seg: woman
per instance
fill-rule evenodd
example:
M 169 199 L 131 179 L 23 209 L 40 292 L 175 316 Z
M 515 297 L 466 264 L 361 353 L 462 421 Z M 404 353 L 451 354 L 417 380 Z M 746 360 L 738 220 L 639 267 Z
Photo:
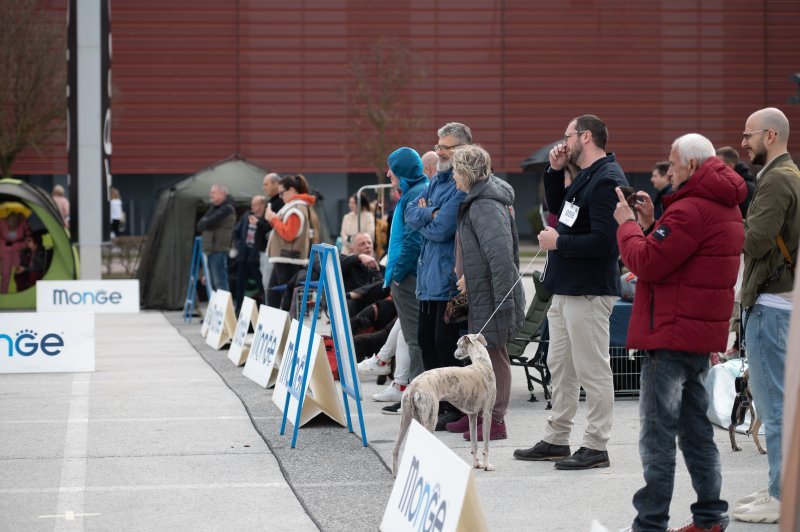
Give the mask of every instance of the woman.
M 270 233 L 267 248 L 269 260 L 273 265 L 267 292 L 267 305 L 289 311 L 291 300 L 291 291 L 276 292 L 273 288 L 280 285 L 285 285 L 304 266 L 308 264 L 310 245 L 311 207 L 317 198 L 309 194 L 308 184 L 303 176 L 299 174 L 282 178 L 279 184 L 278 194 L 286 204 L 275 214 L 268 203 L 265 217 L 273 229 Z
M 121 197 L 119 190 L 114 187 L 110 187 L 110 222 L 111 238 L 114 238 L 120 235 L 124 229 L 124 223 L 123 218 L 124 216 Z
M 468 194 L 459 207 L 456 246 L 456 273 L 459 278 L 458 288 L 468 296 L 468 333 L 483 331 L 496 379 L 496 399 L 492 414 L 490 440 L 508 438 L 504 419 L 510 395 L 511 375 L 506 343 L 521 328 L 524 318 L 525 299 L 521 283 L 516 283 L 519 277 L 518 236 L 511 210 L 514 199 L 513 187 L 491 174 L 490 155 L 479 146 L 471 145 L 458 149 L 453 156 L 454 178 L 458 189 Z M 469 439 L 468 422 L 465 417 L 452 425 L 462 424 L 465 428 L 464 439 Z
M 359 233 L 368 233 L 374 240 L 375 219 L 370 209 L 369 199 L 363 193 L 360 194 L 361 206 L 361 211 L 357 214 L 358 205 L 357 207 L 356 195 L 352 195 L 349 199 L 349 212 L 343 216 L 340 235 L 342 244 L 341 254 L 345 255 L 351 255 L 350 246 L 355 235 Z M 358 225 L 359 217 L 361 226 L 360 231 Z

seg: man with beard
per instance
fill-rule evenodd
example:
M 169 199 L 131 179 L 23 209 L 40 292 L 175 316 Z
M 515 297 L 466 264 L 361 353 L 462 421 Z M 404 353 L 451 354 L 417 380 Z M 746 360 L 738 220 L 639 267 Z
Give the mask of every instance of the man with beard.
M 792 310 L 792 296 L 798 241 L 800 237 L 800 175 L 787 150 L 789 131 L 789 123 L 785 115 L 777 108 L 766 108 L 755 112 L 747 119 L 741 145 L 754 165 L 764 165 L 757 177 L 756 189 L 745 220 L 744 263 L 741 304 L 744 309 L 744 337 L 749 368 L 749 384 L 758 413 L 765 427 L 769 469 L 769 486 L 737 501 L 732 514 L 735 519 L 750 522 L 777 523 L 780 515 L 782 447 L 782 426 L 784 395 L 784 375 L 789 321 Z
M 609 319 L 615 299 L 620 295 L 620 279 L 614 213 L 617 203 L 616 186 L 627 186 L 626 178 L 614 155 L 605 152 L 608 135 L 606 125 L 595 115 L 581 115 L 570 122 L 564 135 L 564 142 L 555 146 L 549 153 L 550 164 L 544 176 L 546 202 L 551 211 L 559 212 L 558 226 L 545 228 L 538 236 L 540 248 L 549 251 L 542 278 L 544 286 L 554 295 L 548 313 L 550 339 L 548 362 L 553 381 L 552 412 L 548 419 L 544 437 L 533 448 L 514 450 L 514 457 L 520 460 L 555 461 L 556 469 L 569 470 L 608 467 L 610 463 L 606 449 L 611 430 L 614 397 L 613 378 L 609 363 Z M 574 416 L 577 410 L 581 385 L 586 393 L 588 423 L 581 447 L 570 457 L 569 439 Z M 569 187 L 565 188 L 564 169 L 568 162 L 580 168 Z
M 416 296 L 419 302 L 418 340 L 425 370 L 443 367 L 460 365 L 453 355 L 460 335 L 460 325 L 445 323 L 444 316 L 447 302 L 457 294 L 455 270 L 455 238 L 458 209 L 466 194 L 456 189 L 451 158 L 458 147 L 472 143 L 471 129 L 464 124 L 453 122 L 444 125 L 438 132 L 439 142 L 434 148 L 439 158 L 436 168 L 437 172 L 419 198 L 408 206 L 405 214 L 408 227 L 419 232 L 422 237 L 417 273 Z M 445 430 L 447 423 L 459 421 L 464 415 L 444 400 L 440 405 L 440 411 L 436 427 L 438 431 Z

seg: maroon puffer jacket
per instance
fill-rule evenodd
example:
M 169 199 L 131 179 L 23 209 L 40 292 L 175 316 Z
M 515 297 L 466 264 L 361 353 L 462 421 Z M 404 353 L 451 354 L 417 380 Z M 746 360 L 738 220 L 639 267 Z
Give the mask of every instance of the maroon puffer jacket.
M 735 286 L 744 237 L 743 223 L 738 205 L 746 198 L 747 190 L 742 178 L 717 158 L 713 157 L 704 162 L 692 176 L 673 194 L 664 198 L 665 211 L 650 234 L 646 238 L 636 223 L 624 223 L 618 228 L 617 235 L 622 260 L 639 277 L 627 339 L 627 347 L 638 349 L 667 349 L 703 353 L 726 350 L 728 335 L 728 324 L 732 310 Z

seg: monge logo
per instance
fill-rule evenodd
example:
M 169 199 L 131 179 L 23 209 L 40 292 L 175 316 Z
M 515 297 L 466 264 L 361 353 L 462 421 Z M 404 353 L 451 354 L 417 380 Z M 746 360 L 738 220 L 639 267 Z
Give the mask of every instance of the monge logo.
M 16 337 L 0 332 L 0 354 L 6 354 L 9 358 L 17 355 L 25 357 L 32 356 L 40 352 L 48 356 L 55 356 L 60 354 L 64 345 L 64 340 L 61 335 L 54 333 L 49 333 L 42 335 L 40 339 L 38 332 L 31 329 L 24 329 L 16 333 Z
M 431 486 L 430 482 L 420 475 L 420 461 L 415 455 L 411 462 L 408 475 L 404 485 L 398 508 L 412 529 L 423 531 L 443 530 L 446 521 L 447 503 L 441 491 L 440 485 Z
M 120 293 L 115 291 L 108 293 L 104 290 L 69 291 L 65 289 L 53 290 L 53 305 L 105 305 L 107 304 L 118 305 L 123 297 Z

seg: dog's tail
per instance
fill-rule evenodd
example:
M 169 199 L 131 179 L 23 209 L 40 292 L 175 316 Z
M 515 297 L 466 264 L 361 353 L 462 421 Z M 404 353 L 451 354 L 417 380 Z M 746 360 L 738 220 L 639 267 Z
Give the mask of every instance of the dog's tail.
M 398 435 L 392 455 L 393 459 L 392 470 L 392 475 L 396 478 L 398 470 L 398 461 L 400 448 L 407 435 L 412 419 L 412 410 L 413 406 L 411 401 L 401 400 L 401 423 Z

